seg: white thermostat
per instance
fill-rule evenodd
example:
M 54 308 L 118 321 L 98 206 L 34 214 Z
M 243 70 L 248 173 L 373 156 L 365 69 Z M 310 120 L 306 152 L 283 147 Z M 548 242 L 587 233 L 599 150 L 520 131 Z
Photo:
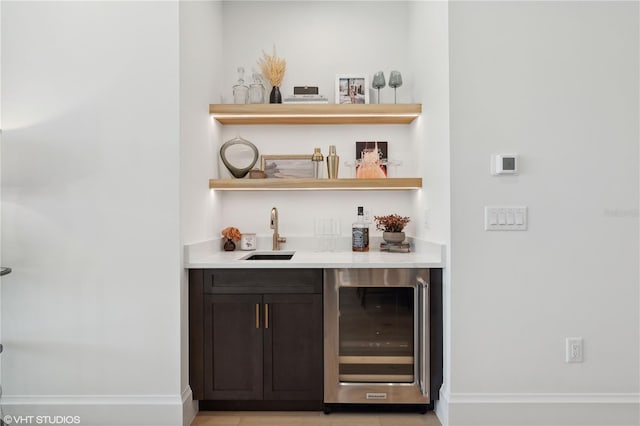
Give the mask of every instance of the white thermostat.
M 492 157 L 492 174 L 495 175 L 506 175 L 504 174 L 517 175 L 518 173 L 518 156 L 515 154 L 497 154 Z

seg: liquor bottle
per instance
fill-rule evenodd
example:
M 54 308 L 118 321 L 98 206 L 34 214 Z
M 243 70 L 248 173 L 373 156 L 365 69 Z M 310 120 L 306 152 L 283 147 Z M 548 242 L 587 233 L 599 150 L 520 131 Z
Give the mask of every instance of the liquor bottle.
M 359 206 L 357 211 L 358 215 L 356 222 L 353 223 L 352 228 L 352 251 L 357 252 L 365 252 L 369 251 L 369 224 L 365 221 L 364 214 L 364 210 L 362 206 Z

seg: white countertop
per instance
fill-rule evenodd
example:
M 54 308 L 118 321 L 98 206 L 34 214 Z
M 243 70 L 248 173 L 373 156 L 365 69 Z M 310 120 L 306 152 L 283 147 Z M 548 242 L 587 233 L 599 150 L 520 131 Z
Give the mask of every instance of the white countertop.
M 369 252 L 353 252 L 345 249 L 344 240 L 337 244 L 335 251 L 320 251 L 315 247 L 314 240 L 303 238 L 290 238 L 281 252 L 296 252 L 290 260 L 242 260 L 253 253 L 260 253 L 271 252 L 271 250 L 244 251 L 238 250 L 229 252 L 221 251 L 221 241 L 217 240 L 204 242 L 185 246 L 185 268 L 190 269 L 223 268 L 368 268 L 444 268 L 444 245 L 424 241 L 412 240 L 412 251 L 408 253 L 398 253 L 382 252 L 378 249 L 379 241 L 373 240 Z

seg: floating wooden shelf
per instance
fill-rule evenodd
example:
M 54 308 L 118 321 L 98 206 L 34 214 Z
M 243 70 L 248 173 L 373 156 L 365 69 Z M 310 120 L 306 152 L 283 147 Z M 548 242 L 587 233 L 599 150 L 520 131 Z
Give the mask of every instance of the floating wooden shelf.
M 220 123 L 226 125 L 313 124 L 409 124 L 422 113 L 422 104 L 282 104 L 211 104 L 209 108 L 212 116 Z
M 315 179 L 311 178 L 289 179 L 275 179 L 210 179 L 209 184 L 210 188 L 218 190 L 238 191 L 243 190 L 252 190 L 256 191 L 265 190 L 408 190 L 417 189 L 422 187 L 422 178 L 394 178 L 372 179 L 357 179 L 353 178 L 343 179 Z

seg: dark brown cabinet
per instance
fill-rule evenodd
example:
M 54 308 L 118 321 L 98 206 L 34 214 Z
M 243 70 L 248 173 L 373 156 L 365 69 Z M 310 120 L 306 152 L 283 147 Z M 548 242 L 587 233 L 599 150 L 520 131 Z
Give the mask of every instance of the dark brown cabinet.
M 202 408 L 261 409 L 300 409 L 321 407 L 323 396 L 322 270 L 292 269 L 278 269 L 190 270 L 190 380 L 194 398 L 200 400 Z
M 260 327 L 258 315 L 259 308 L 262 303 L 262 297 L 258 295 L 207 295 L 205 299 L 204 346 L 204 399 L 214 399 L 233 400 L 262 399 L 263 363 L 263 331 Z

